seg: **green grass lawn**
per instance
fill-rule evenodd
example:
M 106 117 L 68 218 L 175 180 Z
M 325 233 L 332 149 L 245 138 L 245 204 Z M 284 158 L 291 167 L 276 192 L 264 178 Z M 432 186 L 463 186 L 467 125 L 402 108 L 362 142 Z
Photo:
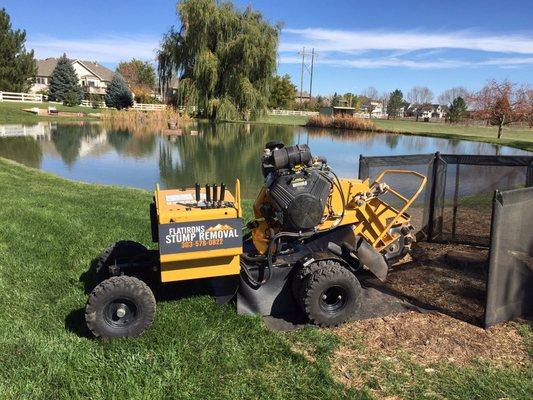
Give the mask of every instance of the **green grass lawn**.
M 86 299 L 87 270 L 90 264 L 108 244 L 120 239 L 132 239 L 151 246 L 148 207 L 152 194 L 147 191 L 77 183 L 0 159 L 0 342 L 0 399 L 75 399 L 80 398 L 103 399 L 310 399 L 369 399 L 378 386 L 385 395 L 413 399 L 462 399 L 531 398 L 533 377 L 532 365 L 499 367 L 488 362 L 461 367 L 437 363 L 430 375 L 422 367 L 400 357 L 393 360 L 375 355 L 373 368 L 382 380 L 366 372 L 359 388 L 348 389 L 333 378 L 330 357 L 341 340 L 332 330 L 308 328 L 293 333 L 280 333 L 267 330 L 258 317 L 239 316 L 232 305 L 216 306 L 210 296 L 200 294 L 179 299 L 182 287 L 174 287 L 176 300 L 159 301 L 155 323 L 142 337 L 110 341 L 92 340 L 84 324 L 83 310 Z M 364 332 L 355 332 L 350 346 L 362 352 L 366 351 L 360 339 Z M 530 335 L 528 325 L 521 325 L 525 335 Z M 368 367 L 364 363 L 355 367 L 362 372 Z
M 83 112 L 89 114 L 98 113 L 99 110 L 88 107 L 83 107 L 79 106 L 73 107 L 68 107 L 60 104 L 42 103 L 0 102 L 0 124 L 28 124 L 50 120 L 58 121 L 87 120 L 93 119 L 90 115 L 86 117 L 69 117 L 47 116 L 39 116 L 22 110 L 36 107 L 46 109 L 50 106 L 56 107 L 57 111 L 74 112 Z
M 287 115 L 289 116 L 277 115 L 266 115 L 253 122 L 258 123 L 274 124 L 281 125 L 304 125 L 307 123 L 308 117 L 304 116 L 295 116 Z
M 385 131 L 409 134 L 432 136 L 486 142 L 521 148 L 525 150 L 533 151 L 533 130 L 529 129 L 512 127 L 505 127 L 503 133 L 502 139 L 497 139 L 497 127 L 473 126 L 460 125 L 440 123 L 432 123 L 398 120 L 385 120 L 377 119 L 373 121 L 378 128 Z

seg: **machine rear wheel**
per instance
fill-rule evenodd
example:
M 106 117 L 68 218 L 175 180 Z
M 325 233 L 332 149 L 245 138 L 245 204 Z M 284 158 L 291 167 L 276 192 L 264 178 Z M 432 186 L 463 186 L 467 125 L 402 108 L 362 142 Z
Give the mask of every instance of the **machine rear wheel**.
M 96 337 L 109 338 L 136 336 L 140 335 L 152 324 L 156 310 L 155 298 L 150 288 L 142 281 L 134 277 L 126 276 L 115 276 L 103 281 L 92 291 L 86 304 L 85 315 L 87 326 Z
M 353 273 L 338 263 L 329 260 L 326 266 L 317 270 L 306 276 L 302 289 L 302 303 L 304 307 L 304 311 L 311 322 L 317 325 L 326 327 L 337 326 L 345 322 L 356 313 L 360 307 L 362 290 L 359 282 Z

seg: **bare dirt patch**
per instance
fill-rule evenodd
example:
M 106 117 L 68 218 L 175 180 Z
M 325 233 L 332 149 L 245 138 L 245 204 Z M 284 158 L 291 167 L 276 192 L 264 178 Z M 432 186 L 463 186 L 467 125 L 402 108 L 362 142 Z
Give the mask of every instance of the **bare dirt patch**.
M 390 272 L 386 283 L 382 284 L 372 279 L 364 283 L 404 299 L 423 308 L 437 310 L 432 312 L 410 312 L 351 322 L 336 329 L 335 333 L 341 338 L 341 344 L 332 357 L 332 368 L 337 379 L 346 385 L 354 387 L 367 386 L 370 381 L 376 389 L 371 391 L 378 397 L 385 397 L 388 374 L 410 376 L 410 363 L 423 366 L 427 373 L 434 373 L 434 364 L 445 363 L 462 366 L 467 365 L 478 359 L 486 360 L 496 366 L 512 365 L 523 366 L 531 362 L 526 341 L 513 323 L 499 325 L 486 330 L 478 326 L 483 322 L 488 249 L 474 246 L 438 244 L 422 242 L 415 245 L 411 254 Z M 451 254 L 478 261 L 474 263 L 455 261 Z
M 424 366 L 427 373 L 433 373 L 432 365 L 443 362 L 463 366 L 479 359 L 488 360 L 492 364 L 500 366 L 511 364 L 515 366 L 525 366 L 529 358 L 526 341 L 512 323 L 496 326 L 486 330 L 439 313 L 427 313 L 409 312 L 392 316 L 352 322 L 336 329 L 335 333 L 341 337 L 341 344 L 332 357 L 332 370 L 336 379 L 348 386 L 359 388 L 370 382 L 378 382 L 377 387 L 381 386 L 380 382 L 385 382 L 389 373 L 400 374 L 408 373 L 409 367 L 405 360 Z M 379 389 L 374 394 L 380 396 Z
M 457 364 L 466 364 L 477 358 L 485 359 L 498 364 L 510 362 L 514 364 L 523 364 L 528 358 L 528 352 L 523 338 L 512 324 L 499 325 L 486 330 L 440 313 L 428 313 L 408 312 L 402 314 L 352 322 L 336 329 L 335 333 L 345 340 L 353 337 L 354 332 L 360 332 L 367 357 L 377 351 L 384 355 L 394 356 L 398 350 L 402 350 L 411 355 L 412 360 L 423 365 L 427 365 L 437 362 L 449 362 Z M 336 354 L 344 357 L 351 352 L 344 346 L 340 347 Z
M 411 256 L 402 264 L 394 267 L 390 273 L 385 284 L 374 283 L 374 285 L 389 291 L 395 295 L 405 298 L 412 303 L 424 308 L 436 310 L 477 325 L 481 325 L 484 315 L 486 275 L 486 264 L 468 266 L 450 263 L 446 256 L 452 251 L 459 251 L 475 256 L 480 259 L 488 259 L 488 249 L 454 244 L 453 245 L 422 242 L 415 244 Z

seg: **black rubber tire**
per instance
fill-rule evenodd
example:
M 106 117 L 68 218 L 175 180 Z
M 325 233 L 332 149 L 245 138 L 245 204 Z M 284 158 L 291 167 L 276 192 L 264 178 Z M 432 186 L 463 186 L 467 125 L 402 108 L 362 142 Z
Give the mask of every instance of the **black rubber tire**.
M 96 337 L 107 338 L 129 337 L 141 335 L 153 322 L 156 311 L 156 302 L 153 293 L 146 283 L 134 277 L 126 276 L 115 276 L 101 282 L 90 294 L 85 308 L 85 317 L 88 328 Z M 118 317 L 113 310 L 117 310 L 118 305 L 124 306 L 128 311 L 123 319 Z
M 328 260 L 324 260 L 311 263 L 305 266 L 302 266 L 294 271 L 292 282 L 292 290 L 293 296 L 301 310 L 305 312 L 305 307 L 303 303 L 303 290 L 306 278 L 309 275 L 315 271 L 321 268 L 326 268 L 331 265 L 335 265 L 334 261 Z
M 118 258 L 127 257 L 125 256 L 131 257 L 145 253 L 148 250 L 145 246 L 137 242 L 128 240 L 121 240 L 109 246 L 100 256 L 95 266 L 95 271 L 97 276 L 103 278 L 108 277 L 108 272 L 107 267 L 115 263 Z
M 362 300 L 362 289 L 358 280 L 352 272 L 337 262 L 331 260 L 327 262 L 327 266 L 318 269 L 306 276 L 302 289 L 302 302 L 306 316 L 313 324 L 324 327 L 338 326 L 353 317 L 360 307 Z M 322 297 L 326 295 L 327 301 Z

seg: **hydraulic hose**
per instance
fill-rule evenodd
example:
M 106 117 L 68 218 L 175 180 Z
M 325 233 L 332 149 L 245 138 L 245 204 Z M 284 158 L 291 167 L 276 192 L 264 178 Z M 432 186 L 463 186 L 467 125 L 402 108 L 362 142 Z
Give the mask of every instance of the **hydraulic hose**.
M 243 254 L 241 257 L 252 262 L 257 261 L 264 261 L 266 257 L 267 263 L 265 267 L 268 271 L 268 275 L 264 276 L 260 281 L 253 278 L 246 264 L 241 262 L 241 266 L 247 277 L 254 286 L 261 286 L 266 283 L 270 279 L 273 266 L 274 244 L 279 241 L 282 237 L 286 237 L 303 238 L 311 236 L 316 232 L 312 231 L 310 232 L 301 233 L 287 232 L 279 232 L 273 236 L 270 240 L 267 248 L 267 252 L 266 256 L 259 256 L 253 257 Z

